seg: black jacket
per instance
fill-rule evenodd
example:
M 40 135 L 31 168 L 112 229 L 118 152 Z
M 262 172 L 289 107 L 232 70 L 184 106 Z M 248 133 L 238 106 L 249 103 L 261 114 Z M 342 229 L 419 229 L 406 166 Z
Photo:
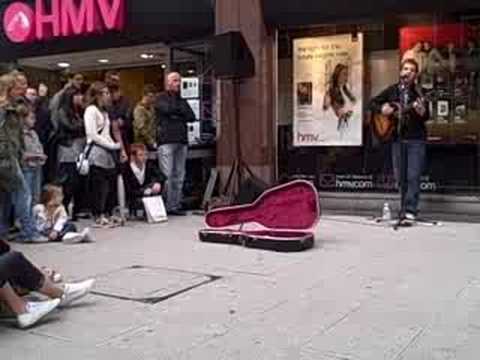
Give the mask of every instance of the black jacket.
M 155 106 L 157 126 L 157 141 L 158 145 L 177 143 L 188 144 L 187 123 L 196 121 L 195 116 L 190 106 L 187 101 L 179 96 L 165 92 L 159 95 L 156 106 Z
M 421 116 L 413 109 L 405 113 L 406 125 L 403 129 L 402 137 L 406 140 L 425 140 L 427 135 L 425 123 L 430 117 L 428 106 L 428 104 L 424 104 L 427 110 L 423 116 Z M 370 110 L 376 113 L 380 113 L 382 108 L 385 103 L 401 103 L 400 99 L 401 93 L 400 88 L 400 84 L 394 84 L 383 91 L 370 102 Z M 408 97 L 408 105 L 413 104 L 421 95 L 414 85 L 407 89 Z M 398 139 L 398 134 L 395 130 L 394 139 Z
M 117 101 L 113 101 L 111 105 L 108 109 L 109 118 L 112 126 L 119 119 L 123 119 L 123 126 L 119 128 L 121 134 L 122 140 L 124 144 L 133 144 L 133 116 L 129 100 L 123 94 Z
M 74 139 L 79 138 L 86 138 L 85 129 L 83 118 L 83 114 L 75 113 L 73 111 L 69 111 L 65 108 L 60 108 L 58 115 L 58 142 L 60 145 L 70 147 Z
M 156 183 L 160 183 L 163 188 L 163 184 L 166 180 L 166 177 L 158 168 L 155 163 L 147 161 L 145 175 L 145 179 L 144 184 L 140 184 L 137 178 L 133 172 L 131 168 L 130 163 L 124 164 L 122 171 L 127 197 L 127 201 L 130 203 L 136 199 L 143 197 L 146 189 L 152 186 Z
M 11 249 L 9 244 L 3 240 L 0 239 L 0 255 L 6 254 L 6 253 L 10 252 Z
M 53 126 L 51 122 L 50 115 L 49 104 L 49 100 L 46 96 L 38 99 L 35 105 L 35 109 L 36 119 L 34 130 L 35 129 L 43 146 L 46 147 L 51 135 L 53 130 Z

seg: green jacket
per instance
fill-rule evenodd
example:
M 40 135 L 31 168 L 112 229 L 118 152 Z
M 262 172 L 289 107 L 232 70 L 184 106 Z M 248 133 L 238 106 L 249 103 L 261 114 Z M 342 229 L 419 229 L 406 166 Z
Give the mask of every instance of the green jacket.
M 11 105 L 0 107 L 0 191 L 10 192 L 16 190 L 19 184 L 18 172 L 19 168 L 19 164 L 23 156 L 24 145 L 23 134 L 23 122 L 18 119 L 15 107 Z
M 133 116 L 134 116 L 133 124 L 134 132 L 134 142 L 146 145 L 149 149 L 155 147 L 156 139 L 155 111 L 154 108 L 148 108 L 141 102 L 135 107 Z

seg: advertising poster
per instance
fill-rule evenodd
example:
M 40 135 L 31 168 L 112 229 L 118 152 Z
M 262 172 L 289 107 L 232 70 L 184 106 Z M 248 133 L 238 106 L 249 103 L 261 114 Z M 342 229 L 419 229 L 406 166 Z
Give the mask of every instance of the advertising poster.
M 187 99 L 198 98 L 200 94 L 199 89 L 199 78 L 195 77 L 190 77 L 188 78 L 182 78 L 181 89 L 181 97 L 185 99 Z
M 363 33 L 358 33 L 355 37 L 351 34 L 299 39 L 294 40 L 294 68 L 293 85 L 294 107 L 294 146 L 362 146 L 363 96 Z

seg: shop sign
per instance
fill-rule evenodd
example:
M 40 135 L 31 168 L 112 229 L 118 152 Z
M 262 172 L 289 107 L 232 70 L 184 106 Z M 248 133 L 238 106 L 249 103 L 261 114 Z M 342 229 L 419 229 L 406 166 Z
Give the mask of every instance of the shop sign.
M 3 24 L 5 36 L 12 42 L 17 43 L 25 43 L 48 40 L 53 38 L 70 37 L 123 29 L 125 16 L 125 0 L 36 0 L 34 6 L 18 1 L 11 4 L 7 7 L 3 15 Z

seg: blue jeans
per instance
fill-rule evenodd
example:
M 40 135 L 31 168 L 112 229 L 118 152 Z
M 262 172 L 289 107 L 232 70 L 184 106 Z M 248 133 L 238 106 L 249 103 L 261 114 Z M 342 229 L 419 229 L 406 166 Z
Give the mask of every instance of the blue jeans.
M 414 140 L 407 140 L 403 142 L 404 148 L 404 160 L 406 163 L 406 177 L 405 208 L 405 212 L 417 215 L 421 188 L 421 177 L 424 170 L 426 154 L 426 146 L 424 141 Z M 400 167 L 401 163 L 401 145 L 399 141 L 392 143 L 392 159 L 394 175 L 398 185 L 400 183 L 401 171 Z
M 24 168 L 23 170 L 24 176 L 31 193 L 31 201 L 32 207 L 38 204 L 40 200 L 42 181 L 42 167 L 37 167 L 35 168 Z
M 78 230 L 75 224 L 69 221 L 68 221 L 60 232 L 58 237 L 56 241 L 62 241 L 64 237 L 67 233 L 72 233 L 70 232 L 76 233 L 79 231 Z M 49 236 L 52 231 L 51 228 L 50 230 L 40 233 L 46 237 L 50 237 Z
M 169 144 L 161 145 L 158 149 L 158 157 L 160 170 L 167 176 L 166 187 L 166 205 L 167 211 L 174 211 L 180 209 L 183 195 L 183 186 L 185 178 L 186 168 L 185 170 L 188 150 L 187 145 L 179 143 L 174 144 Z
M 0 237 L 5 236 L 8 232 L 10 223 L 9 223 L 12 206 L 14 207 L 14 211 L 15 219 L 19 220 L 22 228 L 19 237 L 19 241 L 28 241 L 38 236 L 38 234 L 32 214 L 31 208 L 32 204 L 31 193 L 20 166 L 18 166 L 18 173 L 19 185 L 15 192 L 8 193 L 0 193 Z
M 0 239 L 2 240 L 6 240 L 7 234 L 8 236 L 10 221 L 10 208 L 11 210 L 10 201 L 10 194 L 6 192 L 0 191 Z

